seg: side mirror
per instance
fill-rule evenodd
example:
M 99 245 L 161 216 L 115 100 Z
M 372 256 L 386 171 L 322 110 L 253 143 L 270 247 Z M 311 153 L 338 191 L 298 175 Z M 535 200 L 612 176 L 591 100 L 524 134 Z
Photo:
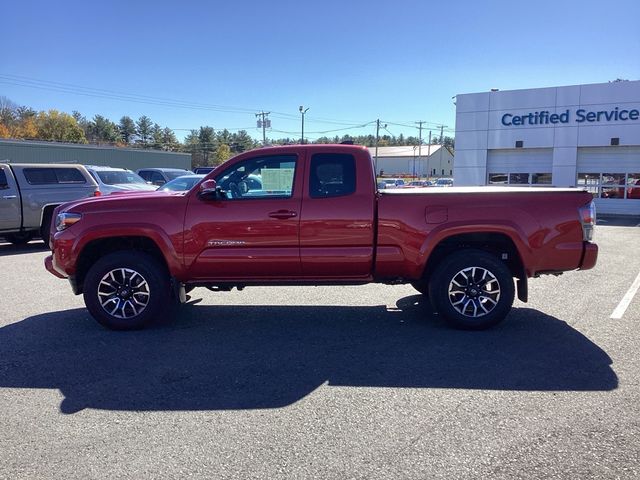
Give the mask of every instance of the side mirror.
M 200 184 L 198 194 L 198 198 L 205 200 L 215 200 L 223 197 L 222 191 L 217 185 L 216 181 L 212 179 L 207 179 Z

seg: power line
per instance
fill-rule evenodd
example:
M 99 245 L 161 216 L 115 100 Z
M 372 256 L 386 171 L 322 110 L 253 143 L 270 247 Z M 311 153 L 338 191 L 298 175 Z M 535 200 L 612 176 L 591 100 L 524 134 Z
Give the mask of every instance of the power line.
M 21 76 L 5 74 L 0 73 L 0 83 L 25 87 L 99 98 L 113 99 L 130 102 L 197 110 L 204 110 L 217 111 L 229 113 L 253 113 L 257 109 L 251 108 L 192 102 L 161 97 L 156 97 L 104 89 L 100 89 L 72 84 L 42 80 Z M 290 118 L 296 118 L 295 115 L 290 115 Z M 284 113 L 285 116 L 289 114 Z
M 256 109 L 241 107 L 202 103 L 179 100 L 162 97 L 158 97 L 83 86 L 67 83 L 44 80 L 18 75 L 0 73 L 0 84 L 12 85 L 58 92 L 76 95 L 117 100 L 137 103 L 195 110 L 215 111 L 229 113 L 253 113 Z M 363 128 L 376 122 L 362 123 L 351 123 L 352 121 L 309 116 L 306 120 L 321 123 L 340 125 L 344 124 L 345 128 L 308 132 L 312 134 L 324 134 L 353 129 Z M 292 120 L 298 119 L 297 115 L 282 112 L 270 111 L 271 116 Z M 455 133 L 455 131 L 447 128 L 440 123 L 423 121 L 422 123 L 435 126 L 440 128 L 442 137 L 444 132 Z M 418 127 L 404 123 L 387 121 L 387 125 L 392 125 L 417 129 Z M 251 126 L 243 128 L 227 128 L 227 130 L 250 130 Z M 172 129 L 178 131 L 189 131 L 192 129 Z M 265 136 L 263 131 L 263 141 Z
M 257 128 L 254 126 L 250 126 L 248 127 L 225 127 L 221 129 L 213 129 L 217 132 L 221 132 L 225 130 L 232 131 L 251 130 Z M 186 131 L 190 132 L 194 131 L 198 131 L 198 128 L 172 128 L 168 127 L 172 130 L 175 131 Z
M 308 133 L 317 134 L 321 134 L 332 133 L 342 131 L 364 128 L 376 122 L 374 121 L 370 121 L 372 122 L 365 123 L 363 124 L 350 127 L 340 128 L 342 129 L 336 129 L 321 131 L 316 131 L 310 132 Z

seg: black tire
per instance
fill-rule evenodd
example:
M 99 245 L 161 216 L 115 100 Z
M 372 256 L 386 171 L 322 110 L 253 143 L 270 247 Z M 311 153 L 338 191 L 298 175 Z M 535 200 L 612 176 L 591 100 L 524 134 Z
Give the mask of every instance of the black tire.
M 421 279 L 413 282 L 411 282 L 412 287 L 422 294 L 426 296 L 430 295 L 429 294 L 428 289 L 429 289 L 429 285 L 427 281 Z
M 454 327 L 473 330 L 482 330 L 495 326 L 504 320 L 512 307 L 515 291 L 513 276 L 508 266 L 494 255 L 481 250 L 465 249 L 449 255 L 436 268 L 429 282 L 429 297 L 436 311 L 441 315 Z
M 17 233 L 11 234 L 6 235 L 6 240 L 14 245 L 18 246 L 20 245 L 24 245 L 30 241 L 33 237 L 33 232 L 23 232 L 25 231 Z
M 46 248 L 51 248 L 49 241 L 53 210 L 49 211 L 45 211 L 43 218 L 42 224 L 40 230 L 40 236 L 45 244 Z
M 172 316 L 173 310 L 170 304 L 173 300 L 169 274 L 159 261 L 145 253 L 137 251 L 121 251 L 109 254 L 98 260 L 88 271 L 84 281 L 83 294 L 85 305 L 93 317 L 102 325 L 113 330 L 131 330 L 140 329 L 164 319 L 167 315 Z M 109 312 L 113 306 L 114 311 Z

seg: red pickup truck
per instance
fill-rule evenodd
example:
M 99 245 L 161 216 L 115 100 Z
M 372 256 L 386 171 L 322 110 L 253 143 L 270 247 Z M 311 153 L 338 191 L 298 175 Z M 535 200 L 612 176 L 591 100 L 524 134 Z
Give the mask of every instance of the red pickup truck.
M 46 258 L 45 267 L 57 277 L 68 278 L 75 294 L 83 294 L 86 307 L 97 321 L 112 329 L 138 329 L 173 311 L 167 306 L 184 300 L 186 293 L 197 286 L 221 291 L 257 285 L 351 285 L 372 282 L 391 284 L 409 283 L 430 299 L 436 310 L 454 326 L 472 329 L 488 328 L 502 321 L 510 310 L 516 293 L 523 302 L 527 300 L 527 278 L 549 273 L 592 268 L 597 260 L 597 246 L 591 242 L 596 218 L 591 194 L 575 189 L 484 187 L 453 187 L 445 189 L 386 189 L 378 191 L 371 157 L 364 147 L 341 145 L 306 145 L 267 148 L 246 152 L 222 164 L 189 191 L 117 195 L 68 203 L 56 208 L 51 235 L 52 255 Z

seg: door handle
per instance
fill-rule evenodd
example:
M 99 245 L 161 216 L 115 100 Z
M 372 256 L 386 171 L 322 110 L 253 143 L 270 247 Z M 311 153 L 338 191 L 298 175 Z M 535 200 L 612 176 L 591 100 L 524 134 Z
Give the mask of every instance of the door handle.
M 272 212 L 267 215 L 272 218 L 281 219 L 285 219 L 292 218 L 297 216 L 297 212 L 286 210 L 281 210 L 273 212 Z
M 16 199 L 17 197 L 17 195 L 7 195 L 2 197 L 4 199 Z

